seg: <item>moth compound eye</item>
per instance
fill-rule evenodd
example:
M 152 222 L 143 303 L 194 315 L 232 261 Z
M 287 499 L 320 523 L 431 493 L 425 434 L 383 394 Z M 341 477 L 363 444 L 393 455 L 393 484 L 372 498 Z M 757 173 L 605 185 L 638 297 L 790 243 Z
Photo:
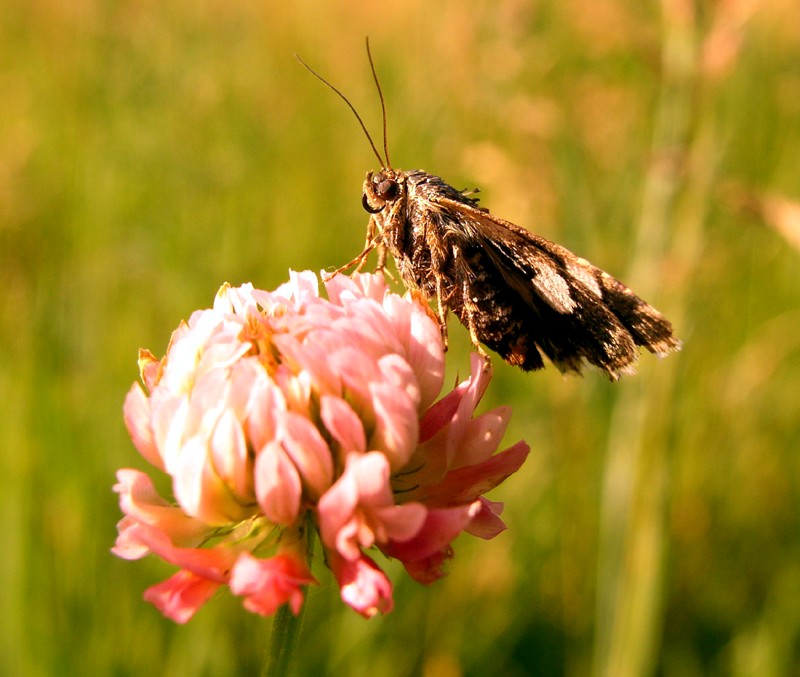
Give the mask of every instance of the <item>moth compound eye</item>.
M 371 214 L 375 214 L 378 213 L 384 209 L 385 204 L 377 208 L 372 207 L 369 202 L 367 195 L 363 193 L 362 198 L 362 205 L 365 210 L 366 211 Z
M 380 198 L 384 200 L 393 200 L 397 196 L 399 188 L 397 181 L 393 179 L 382 179 L 376 186 L 376 191 Z

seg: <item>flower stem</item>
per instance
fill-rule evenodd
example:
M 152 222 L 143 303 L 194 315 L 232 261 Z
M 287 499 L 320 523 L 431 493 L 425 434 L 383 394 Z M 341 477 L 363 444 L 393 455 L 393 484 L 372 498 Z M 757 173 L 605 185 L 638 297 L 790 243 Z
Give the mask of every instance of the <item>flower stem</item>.
M 290 671 L 301 624 L 307 602 L 304 598 L 304 602 L 297 615 L 293 613 L 288 603 L 280 606 L 273 619 L 272 632 L 267 658 L 261 673 L 261 677 L 287 677 Z M 311 565 L 315 541 L 315 532 L 310 522 L 306 528 L 307 558 L 309 566 Z M 307 589 L 307 585 L 304 589 L 304 597 Z
M 293 614 L 288 604 L 283 604 L 276 613 L 274 618 L 268 659 L 262 672 L 262 677 L 285 677 L 289 672 L 305 605 L 305 603 L 297 616 Z

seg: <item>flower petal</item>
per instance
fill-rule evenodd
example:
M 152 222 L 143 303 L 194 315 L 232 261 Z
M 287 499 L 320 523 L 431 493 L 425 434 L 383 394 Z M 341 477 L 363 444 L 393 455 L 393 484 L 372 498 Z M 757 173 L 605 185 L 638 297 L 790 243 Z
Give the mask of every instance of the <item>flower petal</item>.
M 303 587 L 316 581 L 305 563 L 298 558 L 282 553 L 268 559 L 258 559 L 245 552 L 240 555 L 233 569 L 230 582 L 230 588 L 233 593 L 245 597 L 244 605 L 250 611 L 264 616 L 272 614 L 284 603 L 288 603 L 294 614 L 298 614 L 303 602 Z
M 386 546 L 381 546 L 381 550 L 390 557 L 394 557 L 404 562 L 423 559 L 449 546 L 450 542 L 466 527 L 482 507 L 478 501 L 472 504 L 440 509 L 429 509 L 427 519 L 414 538 L 403 541 L 392 541 Z
M 465 466 L 474 465 L 487 459 L 496 451 L 505 433 L 512 411 L 511 406 L 500 406 L 477 417 L 468 422 L 456 454 L 452 460 L 451 469 Z
M 158 382 L 162 365 L 160 360 L 157 359 L 153 353 L 145 349 L 139 349 L 138 364 L 141 378 L 149 392 L 152 392 Z
M 214 593 L 221 584 L 201 577 L 187 570 L 181 570 L 165 581 L 147 589 L 144 594 L 144 599 L 153 604 L 166 617 L 180 624 L 186 623 L 196 612 Z
M 389 484 L 389 468 L 387 458 L 381 452 L 370 452 L 364 455 L 352 454 L 348 456 L 345 471 L 337 481 L 320 499 L 317 506 L 321 540 L 329 548 L 335 550 L 346 559 L 355 560 L 361 555 L 360 549 L 388 542 L 392 539 L 407 540 L 418 533 L 425 521 L 427 510 L 423 505 L 416 503 L 395 505 Z
M 195 517 L 211 525 L 221 525 L 242 520 L 251 514 L 252 508 L 239 502 L 215 470 L 208 445 L 210 441 L 199 436 L 195 436 L 184 444 L 172 469 L 173 479 L 173 491 L 176 499 L 188 515 Z
M 388 295 L 385 299 L 383 305 L 385 311 L 391 319 L 394 333 L 401 338 L 404 348 L 404 356 L 418 380 L 420 392 L 420 412 L 428 408 L 442 388 L 444 376 L 444 347 L 438 323 L 431 315 L 425 305 L 412 302 L 411 295 L 401 298 L 395 295 Z
M 362 453 L 366 451 L 366 438 L 363 424 L 351 406 L 343 398 L 327 395 L 323 395 L 320 402 L 320 415 L 323 425 L 337 443 L 345 454 L 349 452 L 354 451 Z
M 398 470 L 406 464 L 414 450 L 418 435 L 418 420 L 415 402 L 408 397 L 404 391 L 392 385 L 383 382 L 371 383 L 369 388 L 375 419 L 375 428 L 368 445 L 374 449 L 380 449 L 388 458 L 392 468 Z
M 123 409 L 124 421 L 133 442 L 137 450 L 150 463 L 163 471 L 164 464 L 154 439 L 151 423 L 151 414 L 150 401 L 147 397 L 138 383 L 134 383 L 127 395 Z
M 465 533 L 488 540 L 496 536 L 507 528 L 505 524 L 499 517 L 503 510 L 504 504 L 500 502 L 494 502 L 482 497 L 479 499 L 481 504 L 481 509 L 465 529 Z
M 389 289 L 383 275 L 364 273 L 356 273 L 351 276 L 339 274 L 327 279 L 325 273 L 322 274 L 327 295 L 331 302 L 338 305 L 342 305 L 347 302 L 347 299 L 367 297 L 380 302 Z
M 173 506 L 159 496 L 151 479 L 145 474 L 137 470 L 129 469 L 122 469 L 117 472 L 118 483 L 112 488 L 120 495 L 120 507 L 123 513 L 136 522 L 141 522 L 154 527 L 167 534 L 173 543 L 187 547 L 198 546 L 210 531 L 208 525 L 185 514 L 181 508 Z M 115 549 L 115 554 L 121 554 Z
M 337 580 L 340 590 L 342 600 L 367 619 L 378 613 L 388 613 L 393 609 L 392 584 L 381 569 L 377 566 L 373 560 L 364 555 L 355 560 L 350 560 L 343 558 L 336 553 L 332 553 L 329 560 L 329 564 Z
M 432 506 L 445 506 L 471 502 L 495 487 L 520 468 L 530 452 L 530 448 L 524 440 L 476 465 L 459 468 L 447 474 L 439 484 L 421 488 L 413 497 Z
M 255 483 L 257 500 L 265 515 L 272 521 L 278 524 L 291 525 L 296 521 L 299 513 L 302 489 L 301 480 L 296 468 L 278 441 L 273 441 L 264 446 L 256 458 L 255 469 Z
M 193 548 L 174 547 L 167 534 L 153 527 L 138 522 L 128 530 L 131 541 L 136 541 L 164 560 L 175 565 L 193 572 L 201 577 L 221 583 L 226 582 L 239 550 L 231 547 Z
M 246 434 L 253 448 L 260 449 L 276 437 L 276 420 L 287 408 L 285 397 L 275 383 L 264 374 L 254 381 L 247 408 L 247 413 L 245 421 L 245 428 Z
M 315 497 L 323 493 L 331 484 L 333 477 L 333 468 L 330 450 L 316 427 L 307 418 L 290 411 L 283 413 L 280 421 L 281 425 L 280 440 L 285 450 L 297 468 L 304 483 Z
M 231 409 L 226 409 L 219 418 L 211 434 L 210 443 L 210 453 L 215 473 L 222 482 L 244 502 L 250 498 L 252 470 L 250 467 L 247 444 L 240 420 Z

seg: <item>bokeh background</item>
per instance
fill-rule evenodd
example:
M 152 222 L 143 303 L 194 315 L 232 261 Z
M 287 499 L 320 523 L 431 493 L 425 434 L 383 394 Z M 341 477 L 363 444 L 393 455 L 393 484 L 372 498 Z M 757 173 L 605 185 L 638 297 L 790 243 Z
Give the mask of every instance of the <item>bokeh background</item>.
M 369 34 L 388 105 L 391 155 L 395 167 L 426 169 L 462 189 L 477 186 L 490 210 L 564 244 L 626 281 L 673 319 L 685 350 L 662 361 L 645 355 L 638 376 L 611 385 L 598 374 L 566 379 L 552 369 L 528 376 L 498 362 L 484 406 L 510 403 L 516 409 L 506 442 L 525 437 L 534 450 L 526 467 L 491 496 L 505 502 L 508 531 L 489 543 L 461 537 L 448 578 L 425 590 L 389 563 L 398 601 L 393 614 L 367 621 L 343 606 L 328 571 L 317 570 L 322 586 L 309 594 L 297 674 L 363 675 L 660 676 L 800 674 L 800 7 L 795 0 L 592 0 L 414 0 L 378 3 L 253 0 L 4 0 L 0 8 L 0 545 L 0 673 L 11 675 L 244 675 L 258 673 L 271 622 L 246 613 L 230 595 L 218 595 L 186 627 L 173 625 L 140 599 L 144 589 L 173 573 L 171 567 L 153 559 L 126 563 L 109 554 L 119 513 L 111 487 L 117 467 L 144 467 L 122 427 L 121 403 L 136 375 L 139 346 L 163 355 L 171 330 L 195 308 L 208 307 L 222 281 L 275 287 L 293 270 L 339 266 L 361 250 L 366 222 L 359 186 L 376 161 L 347 107 L 295 62 L 295 51 L 349 95 L 376 136 L 381 116 L 362 43 Z M 465 332 L 454 323 L 450 370 L 465 373 L 468 363 Z

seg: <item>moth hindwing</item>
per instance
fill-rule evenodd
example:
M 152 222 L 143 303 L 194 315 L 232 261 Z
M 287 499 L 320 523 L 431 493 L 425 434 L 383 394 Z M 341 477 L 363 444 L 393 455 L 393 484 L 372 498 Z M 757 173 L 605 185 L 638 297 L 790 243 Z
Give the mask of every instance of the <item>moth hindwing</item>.
M 457 190 L 438 177 L 420 170 L 403 171 L 392 168 L 388 156 L 385 104 L 367 43 L 368 55 L 383 111 L 384 156 L 378 151 L 357 111 L 343 94 L 306 65 L 309 70 L 342 97 L 356 115 L 382 168 L 378 173 L 368 172 L 363 186 L 362 204 L 370 214 L 366 246 L 360 255 L 339 271 L 363 262 L 373 249 L 378 249 L 378 268 L 382 269 L 387 250 L 393 256 L 404 283 L 437 304 L 440 327 L 446 342 L 446 317 L 451 310 L 467 328 L 474 346 L 484 355 L 483 344 L 500 355 L 506 361 L 527 371 L 544 368 L 544 355 L 563 372 L 580 372 L 585 361 L 599 368 L 612 380 L 634 371 L 639 345 L 660 356 L 681 347 L 668 320 L 625 285 L 565 248 L 495 216 L 462 191 Z

